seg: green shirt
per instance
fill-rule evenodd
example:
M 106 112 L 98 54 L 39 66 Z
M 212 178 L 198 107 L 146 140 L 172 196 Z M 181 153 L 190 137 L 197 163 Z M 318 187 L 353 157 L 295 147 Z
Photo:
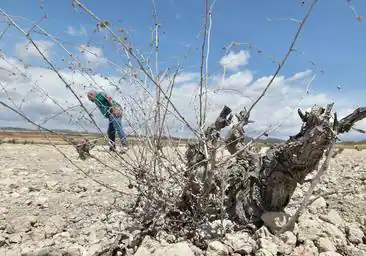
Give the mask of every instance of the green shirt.
M 108 117 L 110 113 L 111 107 L 112 107 L 116 106 L 121 107 L 118 103 L 113 100 L 111 100 L 111 102 L 112 104 L 109 103 L 107 99 L 107 95 L 106 94 L 102 92 L 98 92 L 96 95 L 95 101 L 94 101 L 97 106 L 101 112 L 105 117 Z

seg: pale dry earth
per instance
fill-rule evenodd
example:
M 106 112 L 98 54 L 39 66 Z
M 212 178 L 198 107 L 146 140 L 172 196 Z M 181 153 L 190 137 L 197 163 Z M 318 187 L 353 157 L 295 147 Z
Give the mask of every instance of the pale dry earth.
M 132 196 L 119 194 L 99 185 L 86 176 L 51 145 L 26 145 L 0 144 L 0 255 L 91 255 L 113 240 L 123 228 L 127 218 L 118 208 L 131 201 Z M 324 197 L 311 204 L 302 221 L 306 223 L 313 218 L 324 217 L 333 209 L 337 212 L 342 220 L 342 231 L 344 235 L 344 243 L 360 255 L 366 255 L 366 240 L 364 235 L 366 222 L 366 152 L 347 149 L 332 160 L 330 168 L 315 193 Z M 77 159 L 76 151 L 69 146 L 58 146 L 76 165 L 93 177 L 119 190 L 133 194 L 133 190 L 128 188 L 128 178 L 104 166 L 94 159 L 83 161 Z M 318 238 L 306 237 L 316 230 L 300 224 L 300 231 L 296 233 L 297 238 L 290 255 L 338 255 L 324 253 L 338 250 L 334 241 L 330 239 L 332 244 L 328 246 L 323 235 L 318 235 L 323 239 L 321 245 Z M 122 168 L 116 155 L 111 155 L 102 150 L 93 150 L 93 154 L 114 168 Z M 293 214 L 309 184 L 304 184 L 298 188 L 287 211 Z M 208 255 L 236 255 L 232 251 L 224 249 L 218 243 L 210 245 Z M 259 241 L 257 253 L 254 244 L 250 251 L 254 255 L 285 255 L 273 249 L 272 254 L 265 254 L 269 249 L 262 244 L 266 241 Z M 311 254 L 293 254 L 296 248 L 309 246 L 310 241 L 316 247 Z M 346 231 L 355 226 L 356 241 Z M 59 254 L 51 254 L 56 247 Z M 146 251 L 146 255 L 159 255 Z M 203 255 L 198 250 L 195 255 Z
M 79 248 L 82 253 L 87 255 L 98 249 L 100 245 L 113 239 L 120 228 L 119 220 L 123 221 L 126 217 L 111 205 L 116 198 L 116 205 L 122 205 L 131 196 L 123 196 L 99 185 L 86 176 L 76 167 L 51 145 L 23 145 L 1 144 L 0 152 L 0 255 L 19 255 L 23 251 L 50 246 L 64 247 L 66 251 L 75 251 L 75 247 Z M 86 161 L 78 160 L 76 150 L 69 146 L 56 146 L 63 152 L 79 167 L 93 177 L 104 182 L 112 187 L 130 193 L 134 192 L 127 188 L 128 179 L 120 174 L 107 168 L 94 159 L 90 159 Z M 111 155 L 102 151 L 94 150 L 94 154 L 109 165 L 119 169 L 117 155 Z

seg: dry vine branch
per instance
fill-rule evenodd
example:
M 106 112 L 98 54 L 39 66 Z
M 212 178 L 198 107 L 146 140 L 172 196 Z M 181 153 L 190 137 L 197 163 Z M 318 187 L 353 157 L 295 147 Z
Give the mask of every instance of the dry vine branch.
M 90 118 L 92 122 L 102 135 L 103 133 L 99 127 L 89 111 L 86 108 L 80 99 L 77 94 L 71 86 L 61 74 L 51 61 L 48 59 L 31 37 L 30 34 L 25 32 L 12 18 L 12 17 L 5 12 L 4 12 L 1 8 L 0 11 L 5 18 L 6 16 L 6 18 L 10 25 L 14 26 L 14 27 L 24 35 L 25 35 L 36 50 L 42 57 L 44 60 L 56 74 L 59 78 L 66 86 L 66 87 L 73 95 L 76 98 L 80 105 Z M 80 156 L 81 158 L 85 158 L 85 154 L 83 153 Z M 82 150 L 80 152 L 80 145 L 78 153 L 83 152 Z M 87 150 L 88 147 L 83 148 Z
M 173 109 L 178 118 L 193 132 L 193 134 L 197 135 L 197 131 L 192 127 L 186 119 L 180 112 L 177 108 L 169 98 L 168 96 L 161 87 L 146 69 L 140 59 L 137 57 L 132 48 L 126 45 L 125 42 L 118 37 L 115 32 L 112 31 L 109 27 L 110 26 L 105 26 L 105 29 L 115 38 L 116 42 L 120 44 L 124 49 L 129 52 L 130 56 L 135 60 L 141 69 L 145 74 L 158 89 L 165 99 L 170 105 Z M 73 0 L 73 2 L 87 13 L 93 18 L 99 22 L 100 23 L 105 22 L 90 10 L 83 4 L 78 0 Z
M 199 100 L 199 114 L 198 127 L 202 128 L 202 126 L 205 122 L 204 117 L 205 113 L 203 113 L 204 109 L 203 102 L 202 103 L 204 80 L 204 76 L 203 71 L 205 55 L 205 50 L 208 32 L 208 25 L 209 7 L 208 0 L 204 0 L 205 6 L 204 31 L 203 40 L 201 48 L 201 56 L 200 75 L 200 81 Z
M 26 120 L 30 123 L 38 127 L 39 129 L 44 130 L 50 133 L 58 136 L 70 144 L 74 146 L 77 150 L 81 159 L 85 158 L 89 155 L 90 156 L 89 150 L 93 147 L 94 147 L 92 143 L 92 146 L 88 141 L 84 141 L 86 142 L 80 144 L 72 139 L 62 134 L 53 131 L 37 124 L 31 120 L 25 115 L 17 110 L 11 107 L 5 103 L 1 101 L 0 100 L 0 104 L 5 107 L 11 110 Z M 98 180 L 92 177 L 86 172 L 76 164 L 63 152 L 52 143 L 50 144 L 60 153 L 73 165 L 87 177 L 89 178 L 98 184 L 112 191 L 117 192 L 123 195 L 131 195 L 129 194 L 124 192 L 116 189 L 112 187 L 107 184 L 105 184 Z
M 34 26 L 41 31 L 41 33 L 51 38 L 53 42 L 57 43 L 61 48 L 65 50 L 72 59 L 76 60 L 76 62 L 80 64 L 80 63 L 81 62 L 74 58 L 74 57 L 61 43 L 46 31 L 43 29 L 37 24 Z M 100 134 L 104 134 L 96 124 L 91 116 L 91 115 L 92 114 L 87 111 L 86 112 L 99 130 Z M 73 89 L 66 84 L 66 86 L 74 95 L 79 102 L 80 102 L 79 96 L 75 95 L 75 94 Z M 63 109 L 55 100 L 50 97 L 49 97 L 47 93 L 43 93 L 49 98 L 57 105 L 62 109 Z M 49 60 L 45 59 L 45 55 L 41 53 L 40 53 L 41 55 L 48 64 L 52 64 Z M 32 44 L 36 44 L 30 37 L 30 35 L 26 35 Z M 11 25 L 15 26 L 18 30 L 21 29 L 21 28 L 14 25 L 15 23 L 10 22 L 10 26 Z M 92 77 L 88 74 L 91 79 L 95 83 L 96 83 Z M 11 17 L 10 15 L 6 16 L 5 12 L 3 15 L 6 17 Z M 85 111 L 85 108 L 81 103 L 80 105 Z M 55 71 L 54 67 L 51 66 L 51 70 Z M 60 77 L 58 73 L 56 71 L 56 74 Z M 120 159 L 124 161 L 123 157 Z M 84 158 L 84 155 L 80 157 Z M 41 52 L 39 50 L 38 48 L 38 52 Z M 133 147 L 132 150 L 134 151 Z
M 156 73 L 155 77 L 156 83 L 160 85 L 161 80 L 159 74 L 159 64 L 158 60 L 159 44 L 159 31 L 160 25 L 158 22 L 156 6 L 155 0 L 152 0 L 153 8 L 153 17 L 155 25 L 154 31 L 155 39 L 154 41 L 155 45 L 155 73 Z M 160 90 L 157 85 L 156 88 L 156 107 L 154 119 L 154 136 L 158 136 L 160 126 L 161 122 L 161 112 L 160 108 L 161 100 L 161 94 Z M 160 141 L 159 138 L 155 143 L 157 144 L 156 147 L 158 148 L 161 146 L 159 145 Z
M 301 21 L 298 29 L 292 42 L 287 52 L 278 67 L 271 79 L 261 94 L 249 108 L 248 110 L 248 114 L 249 116 L 252 110 L 256 105 L 265 95 L 267 91 L 272 84 L 279 73 L 285 64 L 287 60 L 294 48 L 295 44 L 298 39 L 301 32 L 305 24 L 313 10 L 318 0 L 313 0 L 311 5 L 303 20 Z
M 237 120 L 230 128 L 228 136 L 221 142 L 221 131 L 233 122 L 232 110 L 228 106 L 224 106 L 215 122 L 204 128 L 206 108 L 202 106 L 203 86 L 203 71 L 205 55 L 205 40 L 207 40 L 208 48 L 206 54 L 206 100 L 207 98 L 209 39 L 211 20 L 207 26 L 212 14 L 208 10 L 208 0 L 206 0 L 206 16 L 204 41 L 202 46 L 201 80 L 200 87 L 200 129 L 205 130 L 202 135 L 191 127 L 171 101 L 175 78 L 179 71 L 178 67 L 166 92 L 160 87 L 163 79 L 159 77 L 157 56 L 159 26 L 155 20 L 156 75 L 148 65 L 149 60 L 137 53 L 114 33 L 108 25 L 77 0 L 72 1 L 99 22 L 115 39 L 122 47 L 128 57 L 129 65 L 132 71 L 132 59 L 136 61 L 144 73 L 146 79 L 143 88 L 147 90 L 147 78 L 151 80 L 156 88 L 156 103 L 159 107 L 158 115 L 155 119 L 153 133 L 146 127 L 146 140 L 140 143 L 146 147 L 138 149 L 132 164 L 128 165 L 131 170 L 123 176 L 133 180 L 138 193 L 137 198 L 130 210 L 130 214 L 142 224 L 142 231 L 127 245 L 132 248 L 140 243 L 145 235 L 155 235 L 160 230 L 166 230 L 199 242 L 200 238 L 197 228 L 211 220 L 223 220 L 229 218 L 242 228 L 252 224 L 260 228 L 262 213 L 269 211 L 282 211 L 288 204 L 298 183 L 303 183 L 307 174 L 315 170 L 324 156 L 324 151 L 328 148 L 326 160 L 314 180 L 299 211 L 294 215 L 289 227 L 305 207 L 320 176 L 325 172 L 338 133 L 348 132 L 356 122 L 366 118 L 366 108 L 359 108 L 338 122 L 336 116 L 331 123 L 330 114 L 334 105 L 330 104 L 326 109 L 314 105 L 309 113 L 298 112 L 303 123 L 300 132 L 285 142 L 274 145 L 261 157 L 251 143 L 246 144 L 244 127 L 249 123 L 250 112 L 264 96 L 286 62 L 292 51 L 301 31 L 317 0 L 314 1 L 300 25 L 287 53 L 262 93 L 249 109 L 244 109 L 235 115 Z M 159 144 L 162 137 L 166 115 L 170 106 L 181 121 L 198 135 L 199 141 L 194 141 L 188 144 L 186 152 L 186 163 L 181 159 L 179 149 L 175 147 L 173 156 L 163 149 L 157 151 L 149 135 L 156 136 L 159 130 Z M 222 161 L 218 161 L 218 147 L 222 142 L 231 155 Z M 117 242 L 106 251 L 115 251 L 120 243 L 125 243 L 119 237 Z M 99 182 L 78 167 L 64 153 L 60 152 L 81 171 L 96 182 Z M 162 121 L 160 119 L 160 106 L 166 107 Z M 53 70 L 57 73 L 52 65 L 35 45 L 36 48 Z M 20 112 L 14 111 L 30 122 L 36 124 Z M 83 144 L 78 150 L 88 153 Z M 108 168 L 118 172 L 116 168 L 104 164 Z M 150 171 L 158 167 L 158 172 Z M 72 89 L 66 82 L 67 89 Z M 156 11 L 154 6 L 154 14 L 156 20 Z M 270 129 L 260 135 L 267 134 Z M 108 188 L 107 184 L 99 183 Z M 168 141 L 170 147 L 173 141 Z M 95 157 L 96 161 L 103 162 Z M 140 104 L 134 99 L 136 105 Z M 10 23 L 15 26 L 15 22 Z
M 48 59 L 40 49 L 38 46 L 30 36 L 30 35 L 25 32 L 8 14 L 1 9 L 0 8 L 1 13 L 9 20 L 10 24 L 26 36 L 37 51 L 48 64 L 51 68 L 57 75 L 60 79 L 66 86 L 66 88 L 68 88 L 78 101 L 80 105 L 89 116 L 96 127 L 100 129 L 99 127 L 92 116 L 81 101 L 77 94 L 76 93 L 71 87 L 71 86 L 65 79 L 50 60 L 48 60 Z M 99 132 L 103 133 L 101 130 Z
M 260 134 L 246 145 L 242 146 L 241 150 L 237 150 L 233 151 L 235 147 L 239 140 L 244 141 L 244 133 L 242 129 L 249 121 L 250 114 L 252 110 L 257 104 L 265 95 L 267 91 L 274 81 L 285 64 L 287 60 L 291 53 L 294 49 L 295 44 L 298 39 L 301 32 L 305 24 L 313 10 L 318 0 L 313 0 L 313 1 L 308 11 L 303 19 L 300 23 L 299 27 L 296 33 L 286 54 L 268 83 L 261 94 L 259 96 L 251 105 L 248 110 L 245 107 L 244 110 L 239 113 L 240 114 L 241 124 L 238 124 L 236 128 L 231 131 L 237 133 L 233 138 L 233 134 L 229 134 L 228 138 L 225 140 L 227 141 L 226 145 L 228 149 L 232 156 L 225 159 L 227 160 L 221 161 L 220 166 L 224 164 L 241 153 L 249 147 L 250 147 L 253 142 L 258 139 L 264 135 L 268 135 L 269 132 L 274 130 L 281 125 L 282 122 L 274 128 L 269 128 Z M 228 52 L 230 48 L 237 43 L 233 42 L 226 47 L 226 52 Z M 307 92 L 309 87 L 311 83 L 315 77 L 308 83 L 306 91 Z M 223 82 L 225 78 L 225 66 L 224 68 L 224 73 L 222 78 Z M 238 136 L 239 133 L 242 136 Z

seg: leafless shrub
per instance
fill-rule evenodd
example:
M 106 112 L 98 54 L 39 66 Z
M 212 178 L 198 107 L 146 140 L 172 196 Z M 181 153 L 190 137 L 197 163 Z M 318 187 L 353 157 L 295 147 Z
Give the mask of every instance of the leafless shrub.
M 228 219 L 232 220 L 238 228 L 247 228 L 256 229 L 263 224 L 261 218 L 263 211 L 284 211 L 298 184 L 304 183 L 306 175 L 317 169 L 320 163 L 324 160 L 301 206 L 289 224 L 293 223 L 308 203 L 310 196 L 320 177 L 326 170 L 331 156 L 335 156 L 334 147 L 338 134 L 348 132 L 354 124 L 366 117 L 366 108 L 359 108 L 341 120 L 332 115 L 333 103 L 325 107 L 314 105 L 310 112 L 297 111 L 302 123 L 299 133 L 290 137 L 287 141 L 273 145 L 263 156 L 259 152 L 259 148 L 255 141 L 281 126 L 282 121 L 278 126 L 269 128 L 247 143 L 245 139 L 245 126 L 253 122 L 250 118 L 253 109 L 265 95 L 284 66 L 289 56 L 296 51 L 295 44 L 318 0 L 313 0 L 304 18 L 300 21 L 296 21 L 299 27 L 282 60 L 276 63 L 277 67 L 269 82 L 259 96 L 248 108 L 244 108 L 238 113 L 232 113 L 230 106 L 224 106 L 213 124 L 207 124 L 207 93 L 208 73 L 207 62 L 209 50 L 212 5 L 206 0 L 205 17 L 201 58 L 199 91 L 198 128 L 190 124 L 172 101 L 175 79 L 181 68 L 180 63 L 171 75 L 167 86 L 163 81 L 168 77 L 168 71 L 161 73 L 158 66 L 159 33 L 160 27 L 154 1 L 154 29 L 155 73 L 147 57 L 142 55 L 132 44 L 123 30 L 120 37 L 110 23 L 96 14 L 79 0 L 72 0 L 73 6 L 87 14 L 97 22 L 95 33 L 103 31 L 122 49 L 128 64 L 126 68 L 104 58 L 108 63 L 121 72 L 121 78 L 128 79 L 141 94 L 129 99 L 134 112 L 127 118 L 136 139 L 136 145 L 131 148 L 131 153 L 123 156 L 112 156 L 120 162 L 120 168 L 115 168 L 90 153 L 98 141 L 91 142 L 86 139 L 74 140 L 67 135 L 50 130 L 23 114 L 20 106 L 12 107 L 2 101 L 1 104 L 21 116 L 41 130 L 54 134 L 75 147 L 80 159 L 85 160 L 90 156 L 104 166 L 125 177 L 130 182 L 129 187 L 134 193 L 130 204 L 125 206 L 125 211 L 130 214 L 139 225 L 141 231 L 129 241 L 122 235 L 111 250 L 130 248 L 136 248 L 146 235 L 154 236 L 162 230 L 192 240 L 196 245 L 205 248 L 207 240 L 200 231 L 212 221 Z M 86 107 L 74 86 L 46 55 L 33 37 L 33 33 L 43 34 L 64 50 L 69 59 L 71 70 L 82 70 L 93 86 L 97 86 L 90 71 L 68 50 L 62 42 L 35 22 L 28 32 L 20 26 L 14 17 L 0 10 L 9 26 L 22 33 L 47 64 L 74 97 L 83 114 L 82 118 L 91 123 L 103 134 L 92 114 Z M 173 140 L 166 120 L 169 115 L 195 135 L 185 146 L 183 153 L 180 141 Z M 50 96 L 35 83 L 34 88 L 45 97 L 59 107 L 61 112 L 72 119 L 71 109 L 75 106 L 65 107 Z M 60 150 L 55 147 L 62 154 L 80 171 L 98 184 L 123 195 L 128 194 L 96 179 L 83 170 Z M 15 72 L 28 79 L 26 72 L 18 67 L 14 67 Z M 224 138 L 221 133 L 225 127 L 229 127 L 228 135 Z M 143 124 L 139 126 L 132 120 L 144 120 Z M 306 88 L 307 93 L 315 75 Z M 117 81 L 108 81 L 118 86 Z M 219 155 L 225 151 L 226 156 Z
M 84 139 L 80 141 L 81 140 L 77 141 L 73 140 L 73 145 L 75 146 L 77 153 L 78 151 L 79 157 L 80 159 L 85 160 L 86 158 L 91 156 L 90 154 L 90 150 L 94 148 L 96 144 L 97 140 L 91 141 L 91 143 L 88 139 L 84 138 Z
M 358 151 L 362 151 L 363 149 L 361 145 L 354 145 L 354 149 Z

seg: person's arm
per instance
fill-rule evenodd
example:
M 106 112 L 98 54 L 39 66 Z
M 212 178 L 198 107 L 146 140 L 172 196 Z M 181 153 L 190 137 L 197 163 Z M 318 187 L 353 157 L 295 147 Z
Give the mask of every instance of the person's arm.
M 121 107 L 117 102 L 113 100 L 111 96 L 105 96 L 105 98 L 111 107 L 114 107 L 121 108 Z
M 111 107 L 113 105 L 113 101 L 111 96 L 109 96 L 105 95 L 105 98 Z
M 113 100 L 111 96 L 104 95 L 105 98 L 111 108 L 111 113 L 112 113 L 117 116 L 122 116 L 123 111 L 121 106 L 116 102 Z
M 104 101 L 105 99 L 107 103 L 107 104 L 111 106 L 111 97 L 106 95 L 104 92 L 98 92 L 96 96 L 96 101 L 97 101 L 102 104 Z

